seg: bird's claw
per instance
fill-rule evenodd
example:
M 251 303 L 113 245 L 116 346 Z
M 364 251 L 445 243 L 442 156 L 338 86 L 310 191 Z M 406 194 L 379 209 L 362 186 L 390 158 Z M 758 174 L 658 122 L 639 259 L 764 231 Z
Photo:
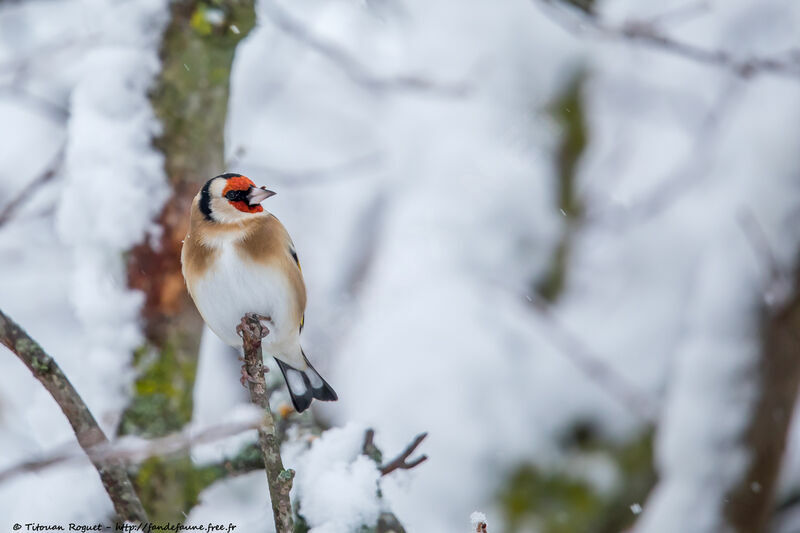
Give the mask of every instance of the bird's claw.
M 243 364 L 241 368 L 241 373 L 240 382 L 243 387 L 247 388 L 247 382 L 256 383 L 260 380 L 251 377 L 247 370 L 246 365 Z
M 268 316 L 261 315 L 254 313 L 246 313 L 239 324 L 236 327 L 237 335 L 243 338 L 245 327 L 256 336 L 263 339 L 268 335 L 270 331 L 267 324 L 272 324 L 272 319 Z M 256 329 L 255 324 L 259 324 L 260 328 Z
M 256 378 L 251 377 L 247 369 L 246 363 L 241 365 L 241 373 L 240 382 L 243 387 L 247 388 L 247 382 L 256 383 L 261 382 Z M 268 373 L 269 369 L 265 366 L 260 369 L 261 376 L 264 376 Z M 244 360 L 240 356 L 239 360 Z

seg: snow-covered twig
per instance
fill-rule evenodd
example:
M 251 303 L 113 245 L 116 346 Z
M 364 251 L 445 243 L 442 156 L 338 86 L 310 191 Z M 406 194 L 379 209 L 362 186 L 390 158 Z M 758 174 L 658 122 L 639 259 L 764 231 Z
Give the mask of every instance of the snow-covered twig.
M 263 456 L 273 514 L 277 533 L 291 533 L 293 529 L 293 518 L 290 495 L 295 471 L 284 469 L 280 451 L 280 441 L 277 435 L 274 419 L 270 410 L 264 375 L 265 368 L 263 364 L 261 341 L 269 332 L 256 315 L 249 314 L 244 316 L 238 329 L 242 338 L 244 353 L 244 366 L 251 402 L 263 410 L 263 422 L 258 428 L 258 442 Z
M 133 438 L 114 444 L 99 445 L 92 448 L 92 457 L 108 461 L 120 461 L 127 465 L 139 464 L 152 457 L 163 456 L 186 450 L 196 445 L 218 441 L 259 427 L 261 420 L 212 426 L 198 431 L 186 430 L 160 438 L 143 441 Z M 42 458 L 23 462 L 0 471 L 0 484 L 20 475 L 43 470 L 53 466 L 76 462 L 83 459 L 84 455 L 74 450 L 51 453 Z
M 475 529 L 474 531 L 477 533 L 488 533 L 487 526 L 486 517 L 484 513 L 476 511 L 471 514 L 470 518 L 472 525 Z
M 557 23 L 569 31 L 578 34 L 591 33 L 597 37 L 640 44 L 696 62 L 729 70 L 741 78 L 749 78 L 759 74 L 768 74 L 796 78 L 800 78 L 800 60 L 795 49 L 786 59 L 774 57 L 756 56 L 741 58 L 723 49 L 711 49 L 678 40 L 661 32 L 654 21 L 646 20 L 629 20 L 621 24 L 608 23 L 595 16 L 576 9 L 568 9 L 571 13 L 557 0 L 533 0 L 544 7 L 543 11 Z
M 427 432 L 419 435 L 413 440 L 399 456 L 380 467 L 381 476 L 384 476 L 398 469 L 408 470 L 417 466 L 428 459 L 424 454 L 419 457 L 409 462 L 406 461 L 427 436 Z
M 463 83 L 444 83 L 434 82 L 423 77 L 412 75 L 381 76 L 373 73 L 364 65 L 344 49 L 338 45 L 315 34 L 311 30 L 272 0 L 260 3 L 263 11 L 270 20 L 282 31 L 316 52 L 341 69 L 343 73 L 355 83 L 369 90 L 377 92 L 407 91 L 416 92 L 428 92 L 454 97 L 464 96 L 468 91 L 468 86 Z
M 51 395 L 67 418 L 74 431 L 80 445 L 95 467 L 119 517 L 125 521 L 142 522 L 148 521 L 146 514 L 121 461 L 98 456 L 94 453 L 98 446 L 108 445 L 108 440 L 90 411 L 59 366 L 21 327 L 0 311 L 0 342 L 19 357 L 35 377 Z

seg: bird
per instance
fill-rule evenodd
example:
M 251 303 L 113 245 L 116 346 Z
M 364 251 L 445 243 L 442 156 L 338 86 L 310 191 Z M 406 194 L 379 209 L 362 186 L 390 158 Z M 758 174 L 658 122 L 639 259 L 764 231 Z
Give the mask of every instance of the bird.
M 224 342 L 235 347 L 242 347 L 237 328 L 246 314 L 256 315 L 269 332 L 262 342 L 263 351 L 273 356 L 284 377 L 295 410 L 300 413 L 307 409 L 313 400 L 335 401 L 339 398 L 334 390 L 311 365 L 300 344 L 300 334 L 303 328 L 306 302 L 306 287 L 295 246 L 283 224 L 260 203 L 277 193 L 263 187 L 257 187 L 253 181 L 241 174 L 225 173 L 209 179 L 194 198 L 190 210 L 189 230 L 184 240 L 181 252 L 182 271 L 189 294 L 206 324 Z

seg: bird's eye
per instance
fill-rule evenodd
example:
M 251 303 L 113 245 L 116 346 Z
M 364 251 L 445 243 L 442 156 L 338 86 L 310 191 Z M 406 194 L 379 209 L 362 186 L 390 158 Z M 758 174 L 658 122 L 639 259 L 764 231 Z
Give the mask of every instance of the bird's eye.
M 247 191 L 237 190 L 230 190 L 225 194 L 225 198 L 232 202 L 247 201 Z

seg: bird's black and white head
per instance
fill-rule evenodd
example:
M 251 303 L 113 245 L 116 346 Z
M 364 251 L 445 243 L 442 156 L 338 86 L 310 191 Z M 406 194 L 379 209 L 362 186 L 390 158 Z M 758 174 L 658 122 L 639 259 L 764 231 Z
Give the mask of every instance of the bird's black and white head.
M 199 209 L 206 220 L 222 223 L 228 223 L 239 222 L 253 215 L 264 212 L 261 202 L 277 193 L 262 187 L 258 187 L 248 178 L 242 175 L 233 173 L 228 173 L 211 178 L 202 188 L 199 197 Z

